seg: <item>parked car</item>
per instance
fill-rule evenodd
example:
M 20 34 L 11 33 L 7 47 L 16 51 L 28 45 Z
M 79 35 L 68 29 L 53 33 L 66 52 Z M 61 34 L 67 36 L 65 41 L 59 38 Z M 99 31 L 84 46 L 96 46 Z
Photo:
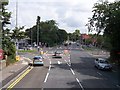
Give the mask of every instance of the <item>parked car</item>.
M 106 70 L 111 70 L 112 69 L 112 65 L 105 59 L 101 58 L 97 58 L 95 61 L 95 67 L 99 68 L 97 69 Z
M 61 58 L 63 57 L 59 55 L 62 53 L 56 51 L 55 51 L 53 56 L 52 54 L 52 58 Z
M 29 45 L 25 48 L 28 50 L 32 50 L 32 46 L 30 45 Z
M 39 65 L 43 66 L 44 65 L 43 61 L 43 57 L 41 56 L 36 56 L 32 59 L 34 60 L 28 64 L 31 65 L 36 66 L 34 65 Z

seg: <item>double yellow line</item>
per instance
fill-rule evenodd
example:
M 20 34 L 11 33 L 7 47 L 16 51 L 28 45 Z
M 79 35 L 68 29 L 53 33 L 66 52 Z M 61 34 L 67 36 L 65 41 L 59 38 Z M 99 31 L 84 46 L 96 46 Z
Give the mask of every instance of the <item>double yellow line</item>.
M 22 75 L 9 85 L 6 90 L 10 90 L 19 82 L 31 71 L 33 67 L 31 67 L 31 68 L 26 70 Z

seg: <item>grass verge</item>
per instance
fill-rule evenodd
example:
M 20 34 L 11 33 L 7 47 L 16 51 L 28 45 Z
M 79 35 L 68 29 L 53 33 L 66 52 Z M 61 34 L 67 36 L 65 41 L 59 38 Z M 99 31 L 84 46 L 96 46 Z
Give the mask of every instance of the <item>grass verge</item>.
M 18 50 L 18 52 L 27 53 L 25 52 L 31 53 L 32 52 L 36 52 L 36 50 Z

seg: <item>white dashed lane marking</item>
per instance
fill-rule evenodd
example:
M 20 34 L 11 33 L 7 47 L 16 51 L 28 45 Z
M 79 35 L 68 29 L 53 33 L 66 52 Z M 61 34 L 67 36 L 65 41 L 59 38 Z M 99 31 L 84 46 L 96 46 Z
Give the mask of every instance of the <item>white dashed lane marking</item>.
M 75 74 L 72 68 L 70 68 L 71 71 L 74 76 Z
M 51 62 L 50 60 L 50 64 L 51 66 Z
M 98 72 L 97 73 L 102 76 L 102 74 Z
M 49 67 L 49 72 L 51 68 L 51 64 Z
M 45 82 L 46 84 L 49 74 L 48 72 L 44 81 L 44 84 Z
M 119 88 L 120 88 L 120 85 L 115 85 Z
M 77 77 L 76 80 L 82 89 L 83 90 L 84 90 L 84 89 L 81 83 Z

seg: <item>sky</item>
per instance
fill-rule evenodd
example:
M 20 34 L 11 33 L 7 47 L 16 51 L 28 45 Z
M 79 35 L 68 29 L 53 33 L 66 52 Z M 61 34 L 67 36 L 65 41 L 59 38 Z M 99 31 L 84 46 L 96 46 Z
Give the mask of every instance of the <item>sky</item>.
M 62 29 L 66 30 L 68 33 L 72 33 L 73 32 L 77 29 L 79 29 L 81 33 L 88 33 L 88 30 L 86 26 L 85 25 L 87 24 L 88 20 L 88 18 L 92 17 L 93 13 L 92 12 L 92 7 L 95 6 L 93 5 L 99 1 L 97 0 L 9 0 L 9 5 L 7 6 L 8 10 L 8 11 L 12 12 L 11 21 L 11 25 L 9 25 L 9 28 L 12 29 L 16 26 L 16 1 L 18 1 L 18 6 L 17 21 L 17 25 L 20 26 L 25 26 L 25 29 L 30 28 L 34 25 L 36 24 L 37 15 L 41 17 L 41 21 L 51 20 L 55 20 L 57 23 L 59 28 Z M 115 0 L 108 0 L 109 2 L 113 2 Z

